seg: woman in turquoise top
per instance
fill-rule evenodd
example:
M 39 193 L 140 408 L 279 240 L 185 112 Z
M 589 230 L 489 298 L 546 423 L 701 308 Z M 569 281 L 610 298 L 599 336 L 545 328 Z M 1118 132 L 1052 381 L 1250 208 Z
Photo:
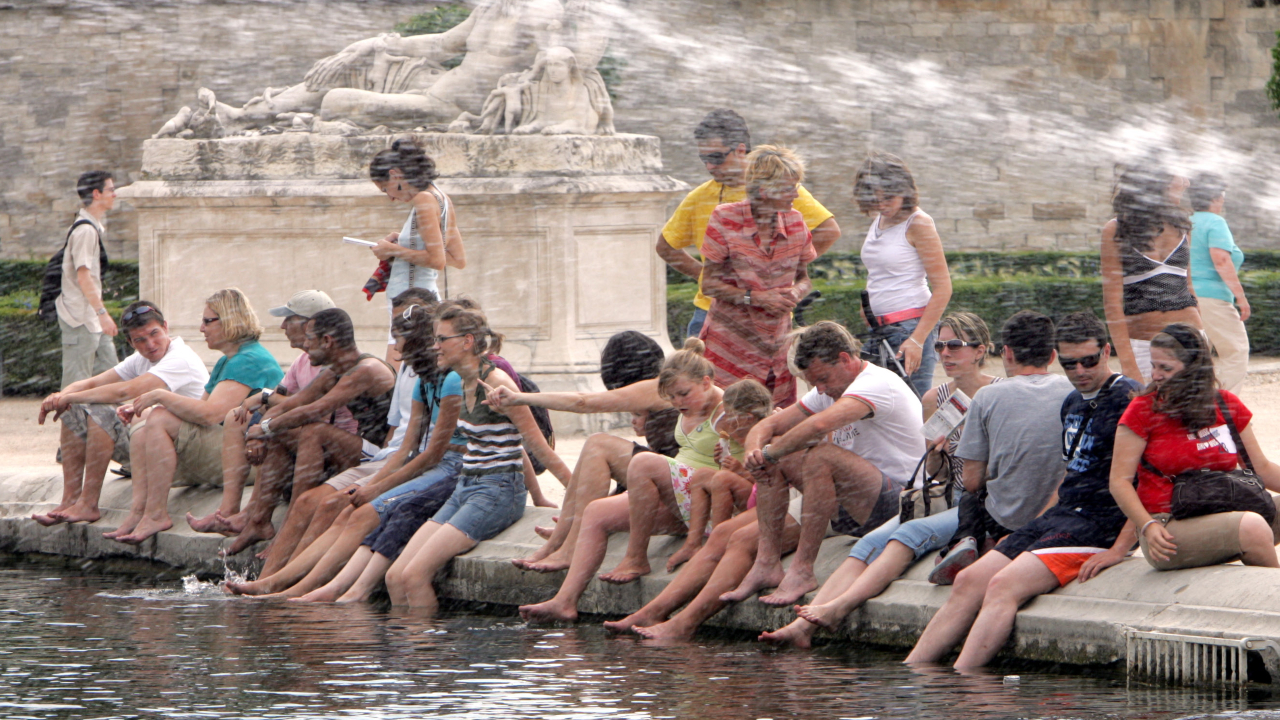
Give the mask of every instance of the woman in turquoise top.
M 1190 258 L 1193 289 L 1197 297 L 1206 332 L 1218 354 L 1215 371 L 1222 388 L 1236 393 L 1247 376 L 1249 342 L 1244 323 L 1250 317 L 1251 309 L 1238 276 L 1238 271 L 1243 261 L 1243 252 L 1236 244 L 1222 214 L 1225 203 L 1226 183 L 1219 175 L 1204 172 L 1195 178 L 1186 194 L 1193 209 Z
M 209 348 L 224 354 L 215 365 L 202 399 L 187 398 L 166 390 L 152 390 L 118 411 L 127 423 L 137 413 L 143 422 L 132 434 L 130 444 L 134 491 L 130 515 L 115 531 L 104 533 L 104 537 L 135 545 L 173 526 L 167 509 L 168 493 L 177 476 L 179 484 L 220 484 L 222 479 L 222 445 L 223 421 L 248 395 L 279 384 L 284 376 L 279 364 L 258 341 L 263 330 L 246 297 L 236 288 L 220 290 L 206 300 L 200 328 Z

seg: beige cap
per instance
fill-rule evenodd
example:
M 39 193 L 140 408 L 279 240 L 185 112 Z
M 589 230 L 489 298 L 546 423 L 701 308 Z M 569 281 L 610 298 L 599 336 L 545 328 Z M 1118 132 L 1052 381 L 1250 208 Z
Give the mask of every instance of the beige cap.
M 296 293 L 291 297 L 287 304 L 281 307 L 270 308 L 269 313 L 273 316 L 280 317 L 299 316 L 310 318 L 322 311 L 335 308 L 335 304 L 325 292 L 317 290 L 304 290 Z

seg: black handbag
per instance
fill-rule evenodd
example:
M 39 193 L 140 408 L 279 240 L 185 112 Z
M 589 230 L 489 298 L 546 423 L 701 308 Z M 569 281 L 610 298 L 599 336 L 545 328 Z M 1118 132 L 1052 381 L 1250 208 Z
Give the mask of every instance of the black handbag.
M 927 460 L 930 453 L 926 452 L 917 465 L 911 479 L 900 493 L 900 522 L 905 523 L 914 519 L 927 517 L 949 509 L 952 505 L 952 485 L 953 457 L 948 453 L 942 452 L 938 470 L 931 474 L 927 472 Z
M 1171 514 L 1174 519 L 1180 520 L 1224 512 L 1253 512 L 1261 516 L 1270 524 L 1276 519 L 1276 505 L 1270 494 L 1255 474 L 1253 466 L 1225 402 L 1218 396 L 1218 404 L 1245 469 L 1225 471 L 1202 469 L 1188 471 L 1171 478 L 1157 470 L 1143 457 L 1142 464 L 1150 471 L 1173 481 Z

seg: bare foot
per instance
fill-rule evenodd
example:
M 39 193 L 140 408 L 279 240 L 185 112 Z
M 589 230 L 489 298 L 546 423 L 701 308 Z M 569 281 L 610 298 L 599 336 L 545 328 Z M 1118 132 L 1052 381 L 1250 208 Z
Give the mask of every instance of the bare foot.
M 694 556 L 701 546 L 692 546 L 687 543 L 679 548 L 668 560 L 666 564 L 666 571 L 670 573 L 674 572 L 682 564 L 686 562 Z
M 551 508 L 559 509 L 559 505 L 543 497 L 538 498 L 533 500 L 534 507 Z
M 695 628 L 687 628 L 670 621 L 648 627 L 634 627 L 633 632 L 649 640 L 687 640 L 692 638 Z
M 100 510 L 96 507 L 90 507 L 77 504 L 61 512 L 50 513 L 50 515 L 54 515 L 62 522 L 72 523 L 85 522 L 91 523 L 95 522 L 101 518 Z
M 247 512 L 243 511 L 230 515 L 224 515 L 219 511 L 215 511 L 214 516 L 217 521 L 227 526 L 230 532 L 235 533 L 241 533 L 248 522 Z
M 829 630 L 835 630 L 844 616 L 830 603 L 819 605 L 794 605 L 795 612 L 803 619 L 813 624 Z
M 270 589 L 263 580 L 259 580 L 242 582 L 235 582 L 227 581 L 222 584 L 223 590 L 228 594 L 234 595 L 255 596 L 269 593 Z
M 193 530 L 203 533 L 211 533 L 234 534 L 236 533 L 226 521 L 221 518 L 219 511 L 214 512 L 202 518 L 197 518 L 188 512 L 186 515 L 186 521 Z
M 245 525 L 233 542 L 223 553 L 227 556 L 235 555 L 249 548 L 259 541 L 272 539 L 276 533 L 274 527 L 269 521 L 261 525 Z
M 522 618 L 529 623 L 551 623 L 562 622 L 571 623 L 577 620 L 578 614 L 576 607 L 564 607 L 554 597 L 553 599 L 539 604 L 520 606 L 518 610 Z
M 807 649 L 812 646 L 812 634 L 817 627 L 801 618 L 775 631 L 762 633 L 757 640 L 777 645 L 791 645 L 798 648 Z
M 136 516 L 130 515 L 115 531 L 106 532 L 102 533 L 104 538 L 114 540 L 120 537 L 130 535 L 141 519 L 141 515 Z
M 337 600 L 339 595 L 336 589 L 331 589 L 326 585 L 299 596 L 290 598 L 290 601 L 303 602 L 333 602 Z
M 163 520 L 157 521 L 150 518 L 143 518 L 137 525 L 132 533 L 113 538 L 119 542 L 136 545 L 145 541 L 160 532 L 171 529 L 173 525 L 172 521 L 166 516 Z
M 41 525 L 46 527 L 61 523 L 63 521 L 60 517 L 54 516 L 53 512 L 45 514 L 32 514 L 31 518 Z
M 520 558 L 512 559 L 512 563 L 523 569 L 528 569 L 528 565 L 539 563 L 561 548 L 561 543 L 553 544 L 547 541 L 532 554 L 524 558 Z
M 523 565 L 525 569 L 542 573 L 549 573 L 567 569 L 571 565 L 572 554 L 562 549 L 548 555 L 540 561 L 534 562 L 527 562 Z
M 780 563 L 767 566 L 756 564 L 738 586 L 733 591 L 720 595 L 720 601 L 728 603 L 733 603 L 742 601 L 763 589 L 777 587 L 784 578 L 784 573 Z
M 604 627 L 609 631 L 613 633 L 620 633 L 635 632 L 636 626 L 642 626 L 655 625 L 662 622 L 663 618 L 650 617 L 641 610 L 617 621 L 608 621 L 603 623 Z
M 807 593 L 818 588 L 818 581 L 811 570 L 797 571 L 793 568 L 785 574 L 782 581 L 772 593 L 759 598 L 760 602 L 773 607 L 779 607 L 796 604 Z
M 651 572 L 647 558 L 639 561 L 624 557 L 622 561 L 611 571 L 598 576 L 600 580 L 613 584 L 621 585 L 630 583 Z
M 534 531 L 540 537 L 544 539 L 550 539 L 554 531 L 554 528 L 545 526 L 535 526 Z

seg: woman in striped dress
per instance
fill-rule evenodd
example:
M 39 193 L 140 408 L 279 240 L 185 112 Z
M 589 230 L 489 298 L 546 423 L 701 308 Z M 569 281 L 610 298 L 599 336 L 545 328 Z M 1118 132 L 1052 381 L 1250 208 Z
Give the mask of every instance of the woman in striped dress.
M 457 423 L 458 431 L 467 438 L 462 470 L 453 494 L 433 518 L 419 529 L 385 576 L 392 604 L 419 607 L 433 615 L 439 604 L 431 582 L 438 571 L 455 556 L 468 551 L 479 542 L 492 538 L 520 519 L 526 504 L 522 443 L 566 486 L 572 477 L 568 467 L 547 444 L 527 406 L 517 406 L 495 409 L 485 403 L 486 393 L 499 386 L 518 392 L 518 388 L 508 374 L 494 366 L 486 357 L 501 350 L 501 336 L 489 329 L 484 313 L 455 301 L 444 302 L 436 313 L 435 340 L 440 367 L 458 373 L 463 383 L 463 405 Z

